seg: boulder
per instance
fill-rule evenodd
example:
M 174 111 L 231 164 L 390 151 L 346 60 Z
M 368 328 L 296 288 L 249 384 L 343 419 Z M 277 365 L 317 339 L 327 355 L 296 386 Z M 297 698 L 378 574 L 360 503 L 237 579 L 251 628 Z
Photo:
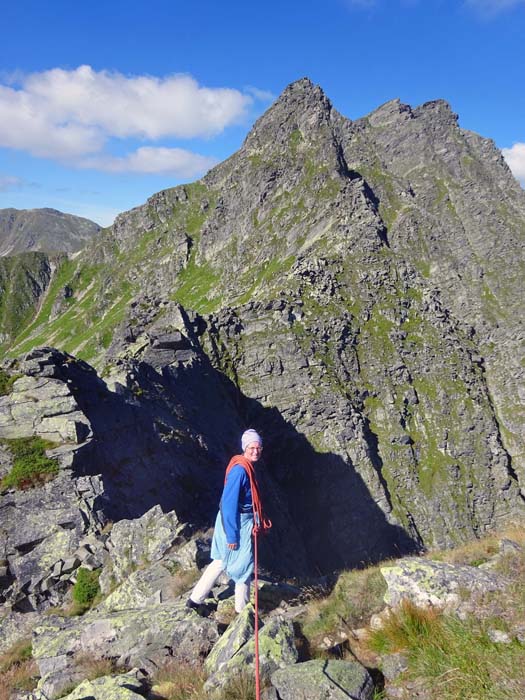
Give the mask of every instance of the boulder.
M 228 627 L 213 648 L 205 662 L 205 667 L 208 673 L 217 673 L 250 639 L 254 632 L 254 627 L 255 619 L 253 606 L 249 603 Z
M 119 586 L 103 600 L 97 608 L 97 613 L 141 608 L 158 605 L 176 598 L 173 585 L 173 577 L 166 567 L 160 562 L 156 562 L 146 568 L 135 571 Z
M 244 672 L 253 673 L 254 669 L 255 643 L 253 635 L 248 638 L 248 634 L 254 613 L 249 610 L 232 623 L 233 629 L 225 640 L 221 638 L 218 651 L 214 649 L 212 653 L 218 664 L 218 668 L 212 672 L 205 685 L 206 690 L 225 687 L 237 675 Z M 259 657 L 261 682 L 268 681 L 274 671 L 297 662 L 298 654 L 294 641 L 294 630 L 291 622 L 279 616 L 274 616 L 259 630 Z M 207 668 L 211 672 L 211 662 L 207 662 Z M 248 639 L 243 643 L 244 638 Z M 231 657 L 227 658 L 230 653 Z
M 406 655 L 400 652 L 389 654 L 382 657 L 381 662 L 381 670 L 384 676 L 387 681 L 393 681 L 402 673 L 408 669 L 408 661 Z
M 80 681 L 74 658 L 86 654 L 96 659 L 109 657 L 119 665 L 137 667 L 150 671 L 169 657 L 180 661 L 191 662 L 206 657 L 219 636 L 217 624 L 212 620 L 199 617 L 195 612 L 184 607 L 183 603 L 167 603 L 140 609 L 120 611 L 102 614 L 94 611 L 79 619 L 49 617 L 33 631 L 33 654 L 41 675 L 38 688 L 54 698 L 70 685 L 73 680 Z
M 349 661 L 316 659 L 291 666 L 275 671 L 271 677 L 271 683 L 277 691 L 280 700 L 314 700 L 347 700 L 351 698 L 355 700 L 371 700 L 374 690 L 373 682 L 369 673 L 359 662 Z
M 200 537 L 196 537 L 182 546 L 175 552 L 169 555 L 169 560 L 179 565 L 184 569 L 197 568 L 201 569 L 210 563 L 211 537 L 204 538 Z
M 33 627 L 37 624 L 40 618 L 39 613 L 28 613 L 10 612 L 0 617 L 0 654 L 2 654 L 19 641 L 25 638 L 30 638 Z
M 463 597 L 475 592 L 484 592 L 500 590 L 506 586 L 506 580 L 502 577 L 475 567 L 463 565 L 456 565 L 420 558 L 405 558 L 397 561 L 393 564 L 381 567 L 381 572 L 387 583 L 388 589 L 384 599 L 387 604 L 394 607 L 400 604 L 402 600 L 407 599 L 419 606 L 431 605 L 456 608 L 460 603 Z
M 175 512 L 164 513 L 159 505 L 156 505 L 139 518 L 130 520 L 124 519 L 114 524 L 109 538 L 107 542 L 109 553 L 110 566 L 106 567 L 101 577 L 100 583 L 102 592 L 108 592 L 113 584 L 121 582 L 138 567 L 143 567 L 148 564 L 161 560 L 171 549 L 175 545 L 183 542 L 183 534 L 187 531 L 188 526 L 180 523 Z
M 259 580 L 259 602 L 261 607 L 267 609 L 274 609 L 280 605 L 283 601 L 287 602 L 299 599 L 301 592 L 301 588 L 288 583 L 279 581 Z
M 143 699 L 145 690 L 143 683 L 137 679 L 137 673 L 132 671 L 132 672 L 116 676 L 105 676 L 92 680 L 86 680 L 82 682 L 70 693 L 63 697 L 63 700 L 106 700 L 136 700 Z
M 0 397 L 0 437 L 5 438 L 29 437 L 35 435 L 57 443 L 67 442 L 80 443 L 90 438 L 92 434 L 90 421 L 80 409 L 68 385 L 61 380 L 49 377 L 22 376 L 14 382 L 10 395 Z

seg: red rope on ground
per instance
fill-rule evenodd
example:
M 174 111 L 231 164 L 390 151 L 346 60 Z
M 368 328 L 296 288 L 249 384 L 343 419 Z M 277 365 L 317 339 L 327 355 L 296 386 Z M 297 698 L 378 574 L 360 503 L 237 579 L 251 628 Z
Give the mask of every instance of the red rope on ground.
M 256 700 L 260 700 L 260 674 L 259 651 L 259 644 L 258 633 L 259 629 L 258 600 L 258 545 L 257 536 L 259 532 L 264 533 L 272 527 L 271 521 L 264 517 L 262 503 L 253 465 L 250 460 L 241 455 L 235 455 L 230 461 L 227 467 L 225 477 L 225 482 L 229 472 L 234 465 L 238 464 L 244 468 L 249 478 L 252 495 L 252 505 L 254 521 L 254 526 L 252 532 L 254 540 L 254 583 L 255 587 L 254 596 L 255 620 L 254 634 L 255 642 L 255 672 Z
M 260 700 L 260 676 L 259 653 L 258 625 L 259 621 L 258 616 L 258 544 L 257 539 L 258 527 L 254 525 L 253 533 L 254 539 L 254 583 L 255 587 L 254 596 L 255 618 L 254 638 L 255 640 L 255 682 L 256 700 Z

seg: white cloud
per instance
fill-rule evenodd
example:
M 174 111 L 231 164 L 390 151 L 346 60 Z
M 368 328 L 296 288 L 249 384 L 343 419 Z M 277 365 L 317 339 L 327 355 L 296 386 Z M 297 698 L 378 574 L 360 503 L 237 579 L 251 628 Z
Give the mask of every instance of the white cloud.
M 29 189 L 39 188 L 40 186 L 37 182 L 30 182 L 22 178 L 16 176 L 6 175 L 0 173 L 0 192 L 4 192 L 16 190 Z
M 122 157 L 103 155 L 84 159 L 78 163 L 79 167 L 96 169 L 108 172 L 127 172 L 170 175 L 186 178 L 191 178 L 202 174 L 216 164 L 216 160 L 180 148 L 146 147 L 141 147 L 134 152 Z
M 111 136 L 126 137 L 132 136 L 153 139 L 169 136 L 185 138 L 214 135 L 221 132 L 225 127 L 243 117 L 251 98 L 234 89 L 201 87 L 190 75 L 176 75 L 160 78 L 149 76 L 125 76 L 121 73 L 105 71 L 96 72 L 89 66 L 85 65 L 71 71 L 56 69 L 28 76 L 23 83 L 24 93 L 31 98 L 44 104 L 48 115 L 55 121 L 65 120 L 88 127 L 98 127 Z
M 276 99 L 276 95 L 270 91 L 264 90 L 259 89 L 253 86 L 246 86 L 245 90 L 250 94 L 256 99 L 263 102 L 272 102 Z
M 502 151 L 504 157 L 514 175 L 521 183 L 525 188 L 525 143 L 516 143 L 510 148 L 503 148 Z
M 99 156 L 109 138 L 134 138 L 153 141 L 168 137 L 189 138 L 214 136 L 229 126 L 242 120 L 254 99 L 252 95 L 228 88 L 209 88 L 200 86 L 190 75 L 174 75 L 161 78 L 150 76 L 126 76 L 118 72 L 96 71 L 86 64 L 73 70 L 55 69 L 23 76 L 17 75 L 10 84 L 0 84 L 0 146 L 23 150 L 33 155 L 69 162 L 79 161 L 85 156 Z M 126 161 L 137 170 L 141 161 L 146 167 L 154 160 L 185 160 L 182 154 L 144 152 L 140 148 L 135 156 L 119 160 L 122 164 Z M 194 154 L 194 162 L 202 161 L 202 157 Z M 177 149 L 161 149 L 169 152 Z
M 23 91 L 0 85 L 0 145 L 25 151 L 39 157 L 68 158 L 100 150 L 104 143 L 104 136 L 99 129 L 79 124 L 50 114 L 50 108 L 43 99 Z
M 521 5 L 525 5 L 525 0 L 465 0 L 465 4 L 474 9 L 484 16 L 488 17 L 493 16 Z
M 0 173 L 0 192 L 5 192 L 13 189 L 17 189 L 23 186 L 23 181 L 19 178 L 14 176 L 2 175 Z

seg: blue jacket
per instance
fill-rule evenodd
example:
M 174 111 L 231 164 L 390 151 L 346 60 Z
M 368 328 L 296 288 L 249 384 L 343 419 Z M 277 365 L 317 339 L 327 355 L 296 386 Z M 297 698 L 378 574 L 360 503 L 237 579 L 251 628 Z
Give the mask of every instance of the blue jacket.
M 228 544 L 239 544 L 240 513 L 252 513 L 252 496 L 249 478 L 244 468 L 240 465 L 236 464 L 231 469 L 227 477 L 221 500 L 220 508 L 223 526 Z

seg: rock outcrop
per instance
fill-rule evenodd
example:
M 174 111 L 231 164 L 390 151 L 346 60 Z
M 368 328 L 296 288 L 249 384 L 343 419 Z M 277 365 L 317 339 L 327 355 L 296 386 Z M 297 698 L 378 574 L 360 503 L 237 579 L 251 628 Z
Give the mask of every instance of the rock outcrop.
M 349 697 L 359 700 L 372 700 L 374 686 L 370 675 L 359 663 L 347 661 L 333 660 L 313 660 L 295 666 L 276 671 L 272 676 L 272 685 L 279 695 L 273 696 L 282 700 L 294 700 L 299 697 L 309 700 L 317 700 L 321 697 L 327 700 L 343 700 Z
M 402 601 L 407 600 L 421 607 L 435 606 L 441 608 L 457 608 L 465 596 L 469 597 L 473 594 L 487 593 L 505 589 L 506 582 L 504 578 L 476 567 L 455 565 L 423 559 L 400 559 L 393 564 L 381 567 L 381 572 L 387 583 L 388 589 L 384 602 L 393 607 L 400 605 Z
M 173 658 L 181 662 L 195 663 L 207 655 L 218 638 L 217 624 L 210 619 L 203 618 L 185 608 L 182 602 L 150 606 L 103 614 L 93 611 L 79 620 L 49 617 L 35 628 L 33 636 L 33 655 L 38 664 L 40 674 L 39 689 L 50 697 L 55 697 L 72 684 L 83 680 L 85 672 L 78 663 L 78 658 L 85 654 L 94 659 L 112 659 L 118 665 L 125 667 L 138 667 L 151 672 L 164 661 Z

